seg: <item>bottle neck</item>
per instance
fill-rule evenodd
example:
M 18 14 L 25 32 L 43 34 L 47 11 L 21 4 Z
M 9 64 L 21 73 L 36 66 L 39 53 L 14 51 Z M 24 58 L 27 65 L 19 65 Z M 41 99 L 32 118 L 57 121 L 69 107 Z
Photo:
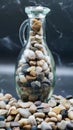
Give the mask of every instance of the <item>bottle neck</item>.
M 36 42 L 40 44 L 44 44 L 46 41 L 45 28 L 45 18 L 30 18 L 29 21 L 29 35 L 28 38 L 29 36 L 28 41 L 31 45 L 31 43 Z

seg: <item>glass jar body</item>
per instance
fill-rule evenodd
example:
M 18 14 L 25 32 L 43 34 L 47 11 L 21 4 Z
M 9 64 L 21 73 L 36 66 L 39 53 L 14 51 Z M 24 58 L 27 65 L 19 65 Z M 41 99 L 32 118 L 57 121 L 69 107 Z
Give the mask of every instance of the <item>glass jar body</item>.
M 44 27 L 44 23 L 42 19 L 40 18 L 32 18 L 30 21 L 30 28 L 28 41 L 26 47 L 22 49 L 17 61 L 15 75 L 16 89 L 19 96 L 23 101 L 37 101 L 35 100 L 47 101 L 51 96 L 53 92 L 55 83 L 55 65 L 53 57 L 50 50 L 49 49 L 46 43 L 45 36 Z

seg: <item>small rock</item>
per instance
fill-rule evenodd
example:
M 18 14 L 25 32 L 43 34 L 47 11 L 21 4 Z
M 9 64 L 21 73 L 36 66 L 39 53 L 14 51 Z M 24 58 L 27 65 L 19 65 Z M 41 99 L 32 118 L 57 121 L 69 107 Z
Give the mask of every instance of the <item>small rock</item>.
M 12 95 L 8 93 L 6 94 L 5 95 L 5 99 L 6 99 L 10 100 L 12 97 Z
M 38 67 L 37 65 L 36 70 L 37 75 L 41 73 L 42 71 L 42 69 L 39 65 Z
M 20 117 L 20 114 L 17 114 L 14 120 L 14 121 L 18 122 L 16 121 L 19 121 Z
M 41 130 L 52 130 L 52 128 L 50 124 L 43 121 L 41 124 Z
M 73 98 L 73 96 L 71 95 L 67 95 L 66 98 L 68 100 Z
M 72 124 L 71 122 L 67 124 L 67 129 L 69 130 L 73 130 L 73 122 Z
M 17 108 L 18 113 L 23 117 L 28 118 L 31 114 L 28 109 L 19 108 L 18 110 Z
M 25 76 L 23 75 L 19 75 L 20 82 L 23 83 L 27 82 L 27 80 Z
M 29 123 L 27 118 L 21 118 L 18 122 L 20 125 L 22 127 L 29 124 Z
M 9 115 L 6 120 L 8 122 L 12 121 L 14 118 L 13 116 Z
M 30 115 L 32 116 L 29 116 L 28 120 L 31 125 L 37 125 L 36 120 L 34 115 Z
M 8 110 L 2 109 L 0 109 L 0 116 L 5 115 L 8 113 Z
M 29 124 L 27 125 L 26 125 L 22 128 L 25 130 L 30 130 L 31 129 L 31 125 Z
M 57 115 L 57 120 L 60 121 L 62 120 L 62 115 L 60 114 Z
M 69 100 L 72 105 L 73 105 L 73 99 L 71 99 Z
M 45 116 L 46 115 L 42 112 L 38 112 L 34 113 L 34 115 L 35 117 L 44 118 Z
M 30 61 L 29 63 L 31 66 L 35 66 L 36 65 L 36 61 Z
M 44 121 L 43 120 L 42 118 L 36 118 L 36 121 L 40 123 L 39 124 Z
M 56 102 L 55 100 L 51 99 L 48 101 L 49 106 L 51 107 L 55 107 L 57 103 Z
M 5 117 L 6 116 L 1 116 L 0 114 L 0 121 L 4 121 Z
M 68 118 L 72 120 L 73 120 L 73 111 L 69 111 L 68 114 Z
M 36 106 L 40 106 L 41 105 L 41 101 L 35 101 L 34 103 Z
M 18 104 L 18 107 L 24 108 L 28 108 L 34 103 L 27 101 L 29 102 L 22 102 L 20 99 L 17 104 Z
M 44 56 L 42 52 L 38 50 L 36 50 L 35 54 L 37 59 L 42 60 L 40 59 L 44 59 Z
M 26 49 L 24 52 L 25 59 L 28 60 L 34 60 L 36 57 L 34 51 L 30 50 L 31 49 Z
M 37 76 L 37 80 L 40 81 L 42 81 L 44 78 L 44 73 L 39 73 Z
M 51 64 L 51 60 L 50 56 L 46 56 L 45 59 L 46 62 L 50 65 Z
M 16 115 L 18 113 L 16 108 L 17 107 L 14 106 L 10 107 L 10 108 L 8 112 L 8 114 L 12 115 Z
M 43 71 L 44 71 L 48 69 L 48 64 L 45 62 L 44 62 L 42 67 Z
M 6 105 L 4 101 L 0 101 L 0 109 L 2 109 L 6 108 Z
M 14 121 L 10 123 L 10 126 L 13 127 L 19 127 L 21 125 L 17 122 L 14 122 Z
M 37 109 L 38 108 L 34 105 L 36 104 L 32 104 L 29 109 L 29 110 L 31 113 L 35 113 Z
M 35 125 L 33 125 L 31 129 L 32 130 L 38 130 L 37 126 Z
M 68 115 L 68 111 L 66 109 L 62 109 L 64 110 L 61 110 L 60 114 L 62 115 L 62 119 L 66 118 Z
M 20 130 L 20 127 L 13 127 L 12 130 Z
M 37 60 L 37 65 L 42 67 L 45 62 L 44 60 L 39 60 L 38 62 Z
M 28 75 L 26 75 L 26 79 L 28 80 L 32 80 L 36 79 L 36 75 L 35 77 Z
M 0 128 L 5 128 L 6 126 L 6 125 L 5 121 L 0 121 Z
M 58 122 L 57 125 L 58 129 L 63 130 L 65 130 L 67 125 L 66 121 L 62 120 L 59 124 Z
M 56 114 L 60 114 L 60 113 L 62 109 L 62 107 L 61 106 L 57 106 L 53 108 L 52 111 L 56 113 Z
M 49 112 L 48 115 L 50 117 L 57 117 L 56 113 L 54 112 Z
M 51 116 L 50 121 L 55 122 L 57 122 L 57 118 L 56 117 L 52 117 Z
M 37 87 L 41 87 L 41 83 L 38 81 L 33 81 L 32 83 L 31 81 L 31 85 L 35 90 Z

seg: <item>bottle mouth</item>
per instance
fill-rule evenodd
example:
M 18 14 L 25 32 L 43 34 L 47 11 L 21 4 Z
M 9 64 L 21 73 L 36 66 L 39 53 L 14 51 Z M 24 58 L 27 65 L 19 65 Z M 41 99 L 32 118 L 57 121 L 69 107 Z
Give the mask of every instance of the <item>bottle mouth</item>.
M 37 15 L 41 14 L 45 15 L 50 12 L 50 9 L 48 7 L 38 6 L 27 6 L 29 7 L 25 7 L 25 11 L 28 15 L 31 14 Z

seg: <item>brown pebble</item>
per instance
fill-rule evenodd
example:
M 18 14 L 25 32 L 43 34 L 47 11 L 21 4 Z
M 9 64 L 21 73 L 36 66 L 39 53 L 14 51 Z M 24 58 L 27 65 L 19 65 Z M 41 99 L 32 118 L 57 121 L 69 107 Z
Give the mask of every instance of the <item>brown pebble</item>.
M 37 107 L 33 104 L 32 104 L 29 109 L 29 110 L 31 113 L 35 113 L 37 109 Z
M 43 118 L 45 117 L 45 114 L 41 112 L 38 112 L 34 113 L 35 118 L 36 117 Z
M 26 125 L 22 128 L 25 130 L 30 130 L 31 129 L 31 125 L 29 124 L 27 125 Z

